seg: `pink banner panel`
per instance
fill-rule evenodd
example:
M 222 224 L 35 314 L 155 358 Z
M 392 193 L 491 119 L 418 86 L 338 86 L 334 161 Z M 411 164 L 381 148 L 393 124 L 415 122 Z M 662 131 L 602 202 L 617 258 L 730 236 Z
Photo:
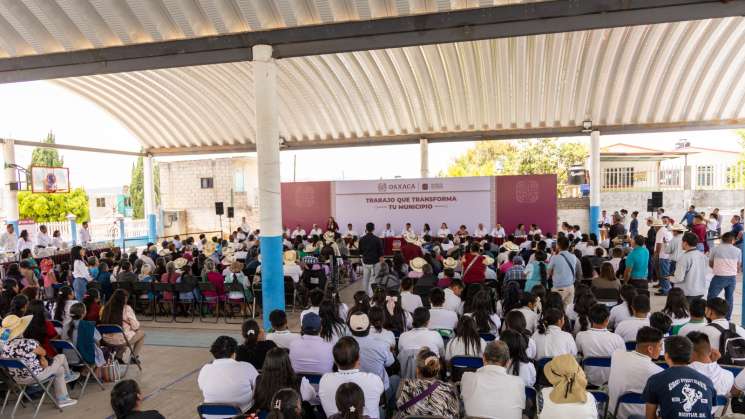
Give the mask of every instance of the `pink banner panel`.
M 283 225 L 291 230 L 295 228 L 298 224 L 307 231 L 310 231 L 313 223 L 318 224 L 321 228 L 325 228 L 327 217 L 332 214 L 331 207 L 331 182 L 327 181 L 319 182 L 307 182 L 285 183 L 281 184 L 282 215 Z
M 556 233 L 557 217 L 557 180 L 555 174 L 548 175 L 534 175 L 500 176 L 496 177 L 496 221 L 502 224 L 508 233 L 513 232 L 519 223 L 525 224 L 529 229 L 530 224 L 536 223 L 544 233 Z

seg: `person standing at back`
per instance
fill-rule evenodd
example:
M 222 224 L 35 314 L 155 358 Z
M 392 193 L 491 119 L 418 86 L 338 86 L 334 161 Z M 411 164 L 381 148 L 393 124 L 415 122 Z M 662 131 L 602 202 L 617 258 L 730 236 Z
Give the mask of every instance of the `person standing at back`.
M 380 265 L 383 261 L 384 251 L 382 241 L 374 233 L 375 227 L 373 223 L 366 223 L 366 233 L 359 241 L 359 249 L 363 265 L 363 286 L 368 295 L 372 295 L 372 291 L 370 283 L 375 276 Z
M 569 240 L 565 237 L 560 237 L 557 242 L 559 253 L 552 257 L 548 266 L 548 274 L 553 280 L 553 290 L 561 295 L 563 301 L 565 306 L 573 303 L 574 297 L 574 282 L 582 280 L 582 272 L 580 263 L 576 256 L 568 251 L 570 245 Z
M 692 232 L 688 232 L 683 235 L 682 244 L 683 254 L 679 257 L 674 275 L 670 279 L 671 282 L 683 290 L 689 302 L 706 294 L 706 276 L 708 265 L 708 261 L 705 255 L 701 252 L 697 250 L 698 238 Z
M 646 237 L 638 235 L 633 239 L 633 250 L 626 256 L 625 263 L 624 280 L 631 285 L 639 289 L 647 290 L 647 280 L 650 254 L 645 245 Z
M 713 249 L 710 253 L 709 258 L 709 265 L 713 270 L 714 275 L 709 286 L 707 300 L 716 297 L 724 290 L 725 296 L 729 309 L 726 318 L 731 320 L 732 310 L 734 303 L 734 295 L 737 274 L 742 271 L 742 254 L 741 250 L 734 246 L 734 236 L 729 232 L 721 236 L 721 244 Z

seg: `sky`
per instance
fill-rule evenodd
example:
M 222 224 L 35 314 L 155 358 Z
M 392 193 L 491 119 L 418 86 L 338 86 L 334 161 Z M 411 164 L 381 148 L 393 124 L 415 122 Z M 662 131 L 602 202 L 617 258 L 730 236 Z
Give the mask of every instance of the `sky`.
M 125 127 L 105 111 L 86 99 L 52 82 L 41 81 L 0 85 L 0 137 L 32 141 L 41 141 L 50 130 L 54 131 L 58 143 L 94 147 L 136 151 L 140 148 L 137 138 Z M 414 178 L 419 176 L 419 145 L 406 145 L 317 150 L 289 151 L 281 152 L 281 173 L 283 181 L 304 180 L 374 179 L 399 177 Z M 86 189 L 116 187 L 129 183 L 133 157 L 59 150 L 69 170 L 72 187 L 82 186 Z M 603 146 L 619 142 L 655 148 L 672 149 L 676 141 L 682 138 L 690 140 L 692 145 L 724 149 L 739 150 L 736 134 L 730 130 L 716 130 L 635 135 L 602 136 L 600 141 Z M 435 175 L 446 168 L 456 157 L 472 146 L 472 141 L 429 144 L 430 176 Z M 25 167 L 30 161 L 32 147 L 16 147 L 16 163 Z M 564 140 L 588 141 L 587 136 Z M 203 156 L 198 158 L 224 157 L 229 155 Z M 187 157 L 170 157 L 169 162 Z M 298 162 L 293 171 L 295 157 Z

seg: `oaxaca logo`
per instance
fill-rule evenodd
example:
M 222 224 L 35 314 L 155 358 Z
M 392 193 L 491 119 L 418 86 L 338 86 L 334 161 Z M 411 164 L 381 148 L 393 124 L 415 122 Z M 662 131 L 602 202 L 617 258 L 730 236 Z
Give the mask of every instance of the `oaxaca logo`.
M 399 192 L 412 191 L 416 190 L 416 184 L 412 183 L 388 183 L 380 182 L 377 187 L 378 192 Z
M 515 186 L 515 198 L 518 203 L 530 204 L 538 201 L 539 197 L 539 186 L 537 181 L 529 180 L 525 180 L 523 181 L 518 181 Z

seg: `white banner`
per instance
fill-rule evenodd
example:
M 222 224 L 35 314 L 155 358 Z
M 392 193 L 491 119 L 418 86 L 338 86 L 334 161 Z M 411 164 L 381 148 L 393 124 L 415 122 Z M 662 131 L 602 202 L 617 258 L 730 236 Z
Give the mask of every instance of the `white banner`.
M 445 222 L 453 234 L 462 223 L 472 232 L 480 222 L 490 231 L 493 222 L 494 204 L 492 197 L 492 189 L 493 177 L 465 177 L 457 178 L 404 179 L 369 181 L 334 181 L 335 195 L 333 206 L 336 219 L 343 234 L 349 222 L 357 233 L 362 233 L 366 222 L 375 222 L 377 233 L 381 232 L 386 223 L 390 223 L 397 235 L 403 230 L 405 223 L 410 222 L 415 232 L 420 235 L 424 223 L 428 223 L 434 234 L 439 228 L 441 223 Z

